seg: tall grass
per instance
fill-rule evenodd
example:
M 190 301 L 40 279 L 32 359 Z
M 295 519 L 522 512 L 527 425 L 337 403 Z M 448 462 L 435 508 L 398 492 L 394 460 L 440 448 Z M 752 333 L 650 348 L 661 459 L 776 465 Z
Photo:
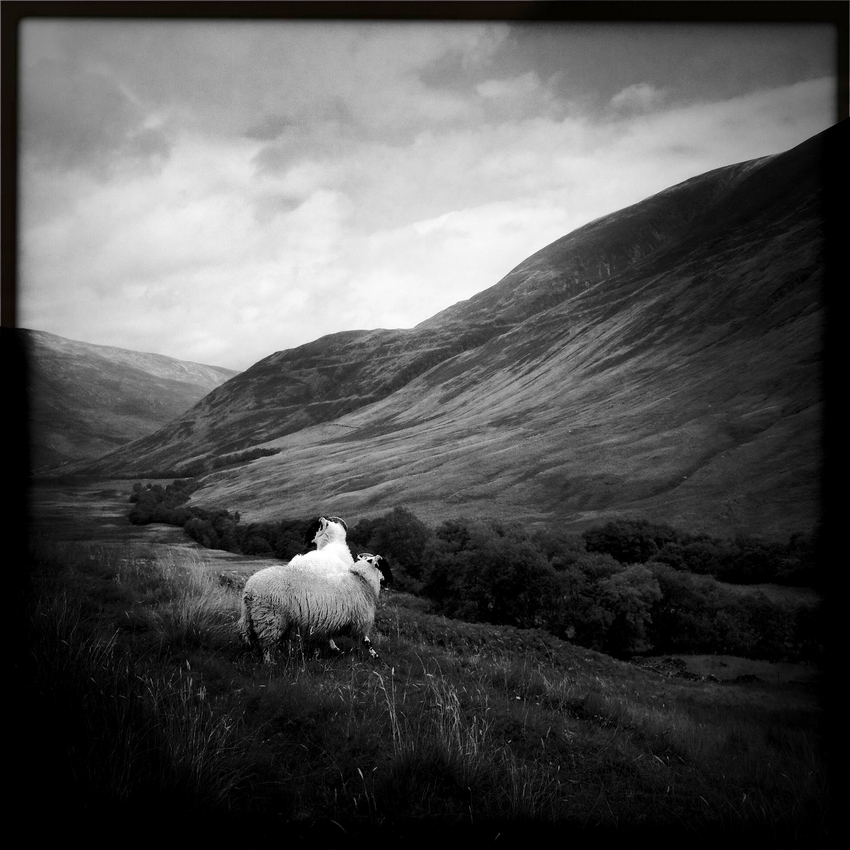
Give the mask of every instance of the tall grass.
M 175 578 L 179 568 L 174 562 L 152 567 L 145 578 L 139 561 L 115 556 L 99 556 L 88 549 L 62 549 L 51 559 L 38 559 L 34 576 L 36 591 L 29 614 L 29 655 L 27 667 L 31 714 L 27 717 L 35 755 L 27 762 L 56 789 L 59 808 L 79 816 L 153 804 L 166 811 L 213 811 L 229 805 L 233 793 L 244 781 L 246 773 L 241 757 L 248 739 L 237 734 L 239 716 L 210 702 L 190 670 L 165 667 L 121 641 L 121 631 L 110 624 L 110 613 L 121 593 L 106 593 L 108 605 L 92 596 L 91 590 L 110 576 L 126 586 L 127 576 L 134 575 L 134 589 L 149 593 L 171 573 L 171 584 L 152 610 L 152 621 L 158 625 L 158 639 L 167 634 L 172 643 L 184 639 L 186 632 L 201 634 L 210 603 L 186 604 L 193 587 L 202 601 L 208 592 L 188 567 L 189 578 Z M 202 612 L 181 620 L 162 615 L 176 610 Z
M 198 646 L 226 646 L 230 641 L 238 612 L 238 597 L 220 585 L 216 578 L 205 565 L 202 557 L 192 550 L 184 551 L 169 549 L 150 562 L 132 558 L 123 559 L 116 578 L 131 588 L 152 588 L 140 613 L 143 620 L 161 646 L 170 649 Z
M 406 815 L 441 814 L 472 818 L 472 791 L 488 768 L 488 726 L 483 716 L 466 717 L 456 688 L 441 675 L 426 672 L 417 693 L 408 700 L 406 689 L 400 701 L 395 679 L 391 670 L 389 677 L 376 673 L 391 731 L 392 755 L 381 777 L 376 796 L 380 801 L 379 808 L 392 812 L 404 808 Z
M 163 812 L 262 817 L 307 829 L 324 823 L 349 832 L 368 827 L 402 830 L 412 822 L 488 830 L 491 839 L 511 827 L 520 835 L 529 825 L 571 830 L 623 830 L 650 825 L 675 828 L 690 841 L 747 834 L 790 845 L 826 841 L 824 775 L 811 714 L 751 700 L 736 702 L 724 686 L 672 681 L 569 644 L 507 628 L 461 623 L 429 615 L 416 599 L 408 609 L 403 595 L 386 599 L 378 622 L 386 625 L 378 664 L 356 652 L 328 658 L 294 649 L 272 666 L 244 651 L 234 634 L 239 594 L 222 586 L 197 552 L 166 549 L 153 552 L 77 547 L 38 555 L 34 598 L 28 610 L 31 652 L 28 668 L 35 705 L 31 728 L 40 730 L 31 760 L 48 779 L 38 786 L 80 812 Z

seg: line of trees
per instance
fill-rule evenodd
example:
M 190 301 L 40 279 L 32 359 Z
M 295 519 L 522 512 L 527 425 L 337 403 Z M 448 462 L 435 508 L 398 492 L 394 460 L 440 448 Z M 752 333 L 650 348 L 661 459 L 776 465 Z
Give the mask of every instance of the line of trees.
M 823 648 L 822 621 L 816 608 L 787 609 L 776 606 L 759 592 L 737 592 L 727 584 L 777 582 L 793 585 L 817 585 L 817 534 L 794 534 L 786 545 L 749 538 L 726 540 L 684 533 L 667 525 L 640 520 L 616 520 L 574 534 L 556 531 L 528 531 L 518 526 L 492 521 L 446 520 L 433 530 L 402 506 L 381 516 L 361 519 L 349 529 L 348 540 L 353 552 L 372 551 L 390 559 L 398 588 L 430 598 L 439 613 L 469 621 L 542 628 L 555 635 L 621 658 L 652 652 L 719 653 L 769 659 L 817 659 Z M 130 520 L 135 523 L 164 522 L 181 525 L 189 536 L 205 547 L 287 560 L 304 549 L 303 532 L 309 520 L 285 519 L 275 523 L 241 523 L 239 513 L 186 506 L 195 485 L 189 480 L 178 480 L 169 486 L 134 484 Z
M 160 522 L 182 527 L 188 536 L 206 548 L 217 549 L 253 556 L 265 556 L 288 560 L 304 550 L 303 533 L 306 523 L 298 519 L 284 519 L 276 523 L 242 523 L 239 511 L 231 513 L 223 509 L 209 509 L 185 504 L 198 485 L 191 479 L 179 479 L 164 487 L 160 484 L 149 484 L 145 487 L 140 483 L 134 483 L 130 501 L 134 505 L 128 516 L 131 523 L 139 525 Z
M 822 621 L 815 606 L 791 610 L 774 605 L 762 592 L 739 592 L 711 576 L 691 573 L 659 560 L 629 563 L 603 551 L 589 549 L 584 535 L 543 535 L 533 540 L 521 530 L 497 523 L 469 523 L 453 521 L 439 526 L 421 590 L 445 615 L 472 620 L 543 628 L 555 635 L 617 657 L 670 652 L 729 654 L 772 660 L 789 659 L 817 660 L 823 649 Z
M 641 520 L 618 520 L 584 531 L 583 536 L 588 551 L 608 553 L 622 563 L 641 563 L 656 562 L 668 564 L 676 569 L 703 575 L 710 575 L 722 581 L 739 584 L 751 584 L 771 582 L 793 586 L 817 587 L 817 551 L 819 543 L 819 532 L 792 534 L 787 544 L 740 536 L 732 540 L 719 539 L 705 534 L 689 534 L 668 525 Z

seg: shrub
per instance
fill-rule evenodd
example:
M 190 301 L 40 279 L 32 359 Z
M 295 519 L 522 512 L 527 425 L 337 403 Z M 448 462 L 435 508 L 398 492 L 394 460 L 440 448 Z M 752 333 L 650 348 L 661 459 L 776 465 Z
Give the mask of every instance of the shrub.
M 658 582 L 646 566 L 635 564 L 599 582 L 602 603 L 611 618 L 603 649 L 613 655 L 623 657 L 646 652 L 653 648 L 652 642 L 648 638 L 648 628 L 652 621 L 651 614 L 652 605 L 661 599 L 661 592 Z
M 395 583 L 399 589 L 410 592 L 418 592 L 421 588 L 421 582 L 428 559 L 427 552 L 433 536 L 431 530 L 408 509 L 399 506 L 381 517 L 362 519 L 348 532 L 348 543 L 356 551 L 369 551 L 386 557 L 392 566 Z
M 680 536 L 672 527 L 643 520 L 615 520 L 607 523 L 603 526 L 590 529 L 583 534 L 587 551 L 608 553 L 623 564 L 645 563 L 653 559 L 665 544 L 679 540 Z
M 414 578 L 421 578 L 423 569 L 423 554 L 432 534 L 427 526 L 405 507 L 397 507 L 375 523 L 367 545 L 370 549 L 387 557 L 394 564 L 398 565 Z
M 207 548 L 220 548 L 220 541 L 211 522 L 208 520 L 194 517 L 187 521 L 184 527 L 185 532 L 193 539 L 201 545 Z
M 711 649 L 719 646 L 718 627 L 718 614 L 724 604 L 721 588 L 713 578 L 692 575 L 686 572 L 680 572 L 666 564 L 653 563 L 648 566 L 657 582 L 661 595 L 653 606 L 651 635 L 656 651 L 675 652 L 726 651 L 722 649 Z
M 431 562 L 422 591 L 436 601 L 443 611 L 452 616 L 462 616 L 479 621 L 528 627 L 543 624 L 544 612 L 557 584 L 554 572 L 543 555 L 520 530 L 497 523 L 470 526 L 462 521 L 441 525 L 431 552 Z

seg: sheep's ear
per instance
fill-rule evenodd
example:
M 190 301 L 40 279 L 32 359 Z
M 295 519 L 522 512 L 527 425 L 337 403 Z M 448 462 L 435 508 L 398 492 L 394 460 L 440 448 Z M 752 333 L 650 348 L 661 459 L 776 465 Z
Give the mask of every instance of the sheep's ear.
M 315 538 L 321 528 L 320 518 L 316 518 L 307 528 L 304 533 L 304 540 L 309 546 L 315 542 Z
M 378 562 L 375 567 L 381 572 L 384 584 L 388 586 L 392 584 L 393 580 L 392 572 L 388 560 L 382 556 L 378 556 Z

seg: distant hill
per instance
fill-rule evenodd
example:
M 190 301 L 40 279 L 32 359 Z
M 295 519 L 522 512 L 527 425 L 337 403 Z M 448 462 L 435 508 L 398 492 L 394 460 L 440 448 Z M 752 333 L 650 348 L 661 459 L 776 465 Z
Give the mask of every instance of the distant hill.
M 403 503 L 428 522 L 461 515 L 547 521 L 575 528 L 611 515 L 645 516 L 697 531 L 782 535 L 810 528 L 820 516 L 824 258 L 823 188 L 832 168 L 826 152 L 846 145 L 847 122 L 785 153 L 713 170 L 581 227 L 532 255 L 492 287 L 408 330 L 351 330 L 271 355 L 212 392 L 164 428 L 117 450 L 89 467 L 91 472 L 138 476 L 166 470 L 176 474 L 228 453 L 262 445 L 282 451 L 236 469 L 212 473 L 194 499 L 239 510 L 246 519 L 266 519 L 332 510 L 344 516 L 375 515 Z
M 31 462 L 34 470 L 96 457 L 158 429 L 191 407 L 207 393 L 238 373 L 228 369 L 185 362 L 164 356 L 75 341 L 41 331 L 22 329 L 16 331 L 22 341 L 28 364 L 28 398 L 30 414 Z

